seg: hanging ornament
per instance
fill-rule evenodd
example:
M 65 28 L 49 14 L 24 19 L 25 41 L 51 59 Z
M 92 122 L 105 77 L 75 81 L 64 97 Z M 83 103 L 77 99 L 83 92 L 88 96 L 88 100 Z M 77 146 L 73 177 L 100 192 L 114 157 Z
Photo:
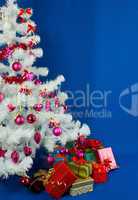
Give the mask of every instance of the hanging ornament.
M 27 117 L 27 121 L 30 125 L 31 124 L 35 123 L 37 119 L 35 115 L 33 114 L 29 114 Z
M 55 107 L 58 108 L 59 106 L 59 99 L 57 97 L 55 100 Z
M 32 148 L 28 146 L 25 146 L 24 149 L 24 153 L 26 156 L 30 156 L 32 153 Z
M 56 136 L 60 136 L 62 133 L 62 129 L 59 127 L 57 127 L 53 129 L 53 134 Z
M 53 165 L 54 161 L 55 163 L 55 158 L 50 155 L 49 155 L 47 159 L 49 165 Z
M 23 125 L 25 123 L 25 119 L 22 115 L 18 114 L 20 115 L 17 115 L 15 119 L 15 123 L 18 125 Z
M 4 99 L 5 95 L 1 92 L 0 93 L 0 102 L 1 104 Z
M 16 107 L 11 103 L 10 103 L 7 105 L 8 109 L 9 112 L 13 112 L 14 111 Z
M 33 72 L 30 72 L 26 73 L 26 79 L 30 81 L 32 81 L 34 78 L 34 73 Z
M 48 100 L 47 99 L 45 106 L 45 108 L 47 112 L 50 111 L 51 105 L 50 101 Z
M 49 124 L 49 128 L 55 128 L 60 126 L 60 122 L 56 120 L 52 119 L 50 119 Z
M 37 131 L 34 135 L 34 139 L 37 145 L 38 144 L 39 144 L 42 138 L 42 137 L 41 133 Z
M 6 151 L 1 148 L 0 149 L 0 158 L 5 156 Z
M 19 153 L 17 151 L 13 151 L 11 154 L 11 158 L 14 163 L 16 164 L 19 160 Z
M 19 62 L 14 62 L 12 65 L 12 69 L 16 72 L 20 71 L 22 67 L 21 63 Z
M 42 110 L 43 106 L 43 104 L 35 104 L 37 105 L 33 105 L 35 106 L 33 107 L 35 111 L 40 112 Z
M 30 18 L 33 12 L 31 8 L 23 9 L 22 7 L 19 11 L 18 16 L 21 17 L 26 18 Z

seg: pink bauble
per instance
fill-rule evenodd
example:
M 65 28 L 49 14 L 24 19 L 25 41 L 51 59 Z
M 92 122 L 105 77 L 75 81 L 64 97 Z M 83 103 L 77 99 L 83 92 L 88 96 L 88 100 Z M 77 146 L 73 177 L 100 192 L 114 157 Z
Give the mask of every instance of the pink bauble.
M 45 108 L 47 112 L 50 111 L 51 105 L 50 101 L 47 101 L 45 107 Z
M 37 110 L 35 111 L 40 112 L 42 110 L 43 106 L 43 104 L 37 104 L 35 105 L 34 106 L 34 110 Z
M 30 156 L 32 153 L 32 148 L 28 146 L 25 146 L 24 149 L 24 153 L 26 156 Z
M 14 111 L 16 107 L 12 104 L 10 102 L 7 106 L 9 111 L 10 112 Z
M 18 125 L 23 125 L 25 122 L 25 118 L 21 115 L 17 115 L 17 117 L 15 119 L 15 123 Z
M 31 124 L 35 123 L 37 119 L 35 115 L 33 114 L 29 114 L 27 117 L 27 121 L 30 125 Z
M 77 151 L 77 153 L 76 153 L 79 158 L 83 158 L 84 157 L 84 153 L 81 151 Z
M 19 160 L 19 153 L 17 151 L 13 151 L 11 154 L 11 158 L 14 163 L 17 163 Z
M 38 144 L 39 144 L 42 138 L 42 137 L 41 133 L 37 131 L 34 135 L 34 139 L 37 145 Z
M 14 62 L 12 65 L 12 69 L 17 72 L 21 70 L 22 66 L 20 62 Z
M 34 79 L 34 75 L 33 72 L 28 72 L 30 73 L 26 73 L 26 75 L 25 75 L 27 80 L 31 80 L 30 81 Z
M 5 95 L 1 92 L 0 93 L 0 104 L 4 99 Z
M 55 160 L 55 158 L 49 155 L 47 159 L 49 165 L 53 165 L 53 164 Z
M 62 133 L 62 129 L 59 127 L 57 127 L 53 129 L 53 134 L 56 136 L 60 136 Z

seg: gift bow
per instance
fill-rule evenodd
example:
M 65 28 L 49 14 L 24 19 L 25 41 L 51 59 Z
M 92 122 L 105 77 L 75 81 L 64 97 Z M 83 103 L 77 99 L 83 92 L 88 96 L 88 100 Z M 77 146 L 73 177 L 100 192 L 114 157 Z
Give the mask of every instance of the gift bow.
M 104 159 L 103 163 L 107 170 L 111 169 L 111 165 L 112 161 L 111 160 L 107 158 L 108 159 Z
M 28 24 L 28 28 L 27 33 L 31 32 L 35 32 L 36 30 L 36 26 L 34 26 L 30 24 Z
M 32 9 L 31 8 L 23 9 L 23 8 L 19 10 L 19 14 L 17 15 L 21 16 L 25 14 L 32 15 Z

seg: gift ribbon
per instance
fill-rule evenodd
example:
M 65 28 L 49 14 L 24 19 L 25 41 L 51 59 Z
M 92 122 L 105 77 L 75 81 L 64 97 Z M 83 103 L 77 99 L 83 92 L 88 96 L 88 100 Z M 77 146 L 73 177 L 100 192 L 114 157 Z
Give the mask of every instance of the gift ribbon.
M 111 160 L 107 158 L 107 159 L 104 160 L 103 163 L 107 170 L 110 170 L 111 169 L 111 165 L 112 161 Z
M 32 9 L 30 8 L 25 9 L 21 8 L 19 11 L 18 15 L 21 16 L 25 14 L 32 15 Z

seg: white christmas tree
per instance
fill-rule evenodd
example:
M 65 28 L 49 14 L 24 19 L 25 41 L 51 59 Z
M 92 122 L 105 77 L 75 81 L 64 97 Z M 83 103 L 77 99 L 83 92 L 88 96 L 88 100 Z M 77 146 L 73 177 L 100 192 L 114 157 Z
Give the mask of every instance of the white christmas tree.
M 18 174 L 16 175 L 24 174 L 31 168 L 37 147 L 44 146 L 49 152 L 52 152 L 57 142 L 64 145 L 69 141 L 73 141 L 77 139 L 79 135 L 89 136 L 90 132 L 89 127 L 85 124 L 81 126 L 82 123 L 73 121 L 72 115 L 66 112 L 66 107 L 65 102 L 67 99 L 67 94 L 60 91 L 60 86 L 64 79 L 62 75 L 51 81 L 41 82 L 39 75 L 47 77 L 48 73 L 48 69 L 44 67 L 35 67 L 34 64 L 35 60 L 43 55 L 43 51 L 39 48 L 35 48 L 40 41 L 40 37 L 35 34 L 36 28 L 36 24 L 30 19 L 33 13 L 32 9 L 29 8 L 25 9 L 19 8 L 15 0 L 8 0 L 5 6 L 0 8 L 0 177 L 7 177 L 10 175 Z

